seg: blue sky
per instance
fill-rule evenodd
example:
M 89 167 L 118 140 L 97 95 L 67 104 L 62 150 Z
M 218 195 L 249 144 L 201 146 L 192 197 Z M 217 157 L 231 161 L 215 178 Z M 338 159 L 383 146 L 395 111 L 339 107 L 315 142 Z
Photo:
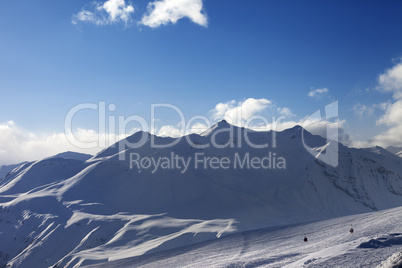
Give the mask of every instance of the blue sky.
M 267 99 L 272 103 L 257 112 L 267 115 L 277 112 L 279 108 L 287 107 L 294 115 L 288 120 L 297 122 L 334 100 L 339 100 L 339 115 L 343 127 L 350 136 L 352 145 L 402 145 L 402 138 L 399 131 L 391 128 L 399 125 L 395 115 L 398 111 L 401 76 L 398 68 L 402 54 L 402 1 L 261 1 L 163 0 L 157 1 L 129 0 L 65 0 L 53 1 L 3 0 L 0 12 L 0 131 L 8 131 L 4 137 L 27 143 L 39 142 L 64 132 L 64 120 L 68 111 L 77 104 L 86 102 L 95 103 L 102 101 L 116 105 L 115 115 L 141 115 L 149 120 L 151 103 L 169 103 L 178 106 L 188 118 L 195 115 L 210 116 L 217 104 L 250 99 Z M 74 128 L 97 130 L 96 113 L 87 111 L 74 118 Z M 159 113 L 157 126 L 169 125 L 176 126 L 178 119 L 172 112 Z M 0 142 L 0 161 L 7 162 L 11 154 L 7 139 L 3 138 Z M 397 134 L 396 139 L 384 139 L 390 130 Z M 318 89 L 323 93 L 312 97 L 307 94 Z M 35 152 L 26 152 L 26 158 L 32 158 Z M 169 12 L 169 7 L 182 12 Z M 375 139 L 379 135 L 383 135 L 383 139 Z

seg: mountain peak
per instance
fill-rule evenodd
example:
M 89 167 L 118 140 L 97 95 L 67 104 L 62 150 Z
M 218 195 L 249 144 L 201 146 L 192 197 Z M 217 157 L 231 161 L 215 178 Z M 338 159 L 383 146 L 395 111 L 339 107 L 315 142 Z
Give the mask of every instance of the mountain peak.
M 228 123 L 225 119 L 224 119 L 220 121 L 215 124 L 216 125 L 220 127 L 228 127 L 232 126 L 232 125 Z
M 301 136 L 301 132 L 305 130 L 304 128 L 303 130 L 303 127 L 299 125 L 296 125 L 292 127 L 284 130 L 280 132 L 287 133 L 290 135 L 295 136 L 295 135 L 300 137 Z
M 205 131 L 200 134 L 202 136 L 207 136 L 216 131 L 220 129 L 225 129 L 235 127 L 235 126 L 230 124 L 224 119 L 216 123 L 211 127 Z

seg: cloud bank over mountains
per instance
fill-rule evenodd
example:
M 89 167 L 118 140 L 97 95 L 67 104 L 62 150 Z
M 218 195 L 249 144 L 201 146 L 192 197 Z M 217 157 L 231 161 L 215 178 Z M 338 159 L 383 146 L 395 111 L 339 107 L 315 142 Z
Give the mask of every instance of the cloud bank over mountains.
M 297 125 L 301 125 L 314 134 L 325 136 L 328 129 L 328 125 L 335 127 L 334 123 L 324 120 L 318 122 L 305 118 L 297 120 L 290 119 L 295 116 L 289 107 L 279 107 L 274 101 L 263 98 L 257 99 L 253 98 L 249 98 L 242 101 L 231 100 L 231 101 L 216 104 L 214 108 L 209 111 L 209 118 L 205 116 L 198 116 L 191 122 L 187 121 L 185 126 L 182 122 L 177 125 L 167 125 L 159 124 L 152 129 L 131 129 L 125 133 L 100 133 L 96 130 L 90 129 L 74 129 L 70 132 L 36 134 L 22 128 L 12 121 L 7 122 L 0 124 L 0 143 L 2 146 L 0 149 L 0 165 L 36 160 L 56 154 L 65 151 L 76 151 L 89 154 L 94 154 L 122 139 L 140 130 L 148 131 L 159 136 L 166 137 L 178 137 L 193 133 L 200 134 L 212 126 L 212 124 L 224 119 L 233 125 L 245 127 L 258 131 L 271 131 L 269 130 L 281 131 L 293 127 Z M 342 129 L 345 121 L 337 121 L 336 125 L 341 128 L 340 132 L 341 136 L 339 141 L 349 145 L 350 143 L 349 139 Z M 70 141 L 74 139 L 83 144 L 90 144 L 96 142 L 99 146 L 95 148 L 86 148 L 74 146 Z M 99 140 L 100 136 L 105 142 L 101 147 Z

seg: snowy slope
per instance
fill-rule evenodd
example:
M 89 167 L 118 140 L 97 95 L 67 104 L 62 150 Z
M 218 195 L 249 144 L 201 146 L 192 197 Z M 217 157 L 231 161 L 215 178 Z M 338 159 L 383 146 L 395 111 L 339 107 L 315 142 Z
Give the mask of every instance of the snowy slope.
M 390 152 L 400 157 L 402 157 L 402 147 L 387 146 L 389 147 L 385 148 Z
M 369 150 L 352 149 L 339 145 L 339 166 L 335 168 L 325 164 L 307 152 L 302 143 L 301 126 L 279 132 L 256 132 L 232 126 L 223 121 L 201 135 L 192 134 L 181 140 L 157 137 L 145 132 L 139 132 L 106 149 L 87 161 L 54 157 L 26 164 L 13 171 L 0 185 L 0 267 L 6 263 L 15 267 L 46 267 L 57 264 L 62 267 L 71 267 L 127 258 L 175 248 L 217 238 L 226 234 L 260 228 L 300 223 L 396 207 L 402 205 L 402 159 L 379 147 Z M 224 168 L 218 169 L 195 167 L 194 158 L 198 152 L 206 157 L 227 158 L 234 163 L 236 156 L 267 157 L 271 153 L 286 160 L 286 169 L 274 168 L 270 169 Z M 130 153 L 150 157 L 171 158 L 173 154 L 194 161 L 185 168 L 147 169 L 136 167 L 130 168 Z M 307 144 L 315 149 L 329 145 L 325 139 L 305 132 L 304 137 Z M 270 144 L 269 148 L 257 149 L 247 145 L 245 133 L 254 144 Z M 170 148 L 155 149 L 151 144 L 153 137 L 158 145 L 177 141 Z M 145 142 L 139 149 L 123 146 L 141 140 Z M 209 146 L 214 140 L 221 148 Z M 273 146 L 272 142 L 275 135 L 277 145 Z M 229 135 L 228 129 L 233 129 L 233 135 Z
M 0 183 L 2 178 L 3 178 L 12 171 L 12 170 L 25 163 L 24 161 L 23 163 L 8 165 L 6 165 L 0 166 Z
M 383 268 L 393 266 L 385 266 L 389 263 L 401 261 L 402 241 L 402 207 L 394 209 L 338 218 L 306 224 L 263 229 L 229 235 L 213 241 L 208 241 L 195 245 L 142 256 L 88 267 L 97 267 L 101 268 L 112 267 L 217 267 L 348 267 L 375 267 L 385 261 Z M 350 235 L 349 230 L 351 224 L 354 228 L 354 233 Z M 308 242 L 303 242 L 304 233 L 308 237 Z M 393 253 L 397 253 L 393 257 L 386 261 Z

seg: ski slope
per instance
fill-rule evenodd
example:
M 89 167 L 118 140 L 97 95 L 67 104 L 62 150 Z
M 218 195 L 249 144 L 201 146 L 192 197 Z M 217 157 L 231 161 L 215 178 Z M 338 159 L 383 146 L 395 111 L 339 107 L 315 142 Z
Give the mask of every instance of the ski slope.
M 171 267 L 285 267 L 289 268 L 310 267 L 376 267 L 393 254 L 402 251 L 402 207 L 378 212 L 342 217 L 328 220 L 305 224 L 256 230 L 230 235 L 195 245 L 148 255 L 101 264 L 88 267 Z M 355 231 L 352 235 L 348 230 L 352 224 Z M 308 242 L 303 242 L 304 233 L 308 238 Z

